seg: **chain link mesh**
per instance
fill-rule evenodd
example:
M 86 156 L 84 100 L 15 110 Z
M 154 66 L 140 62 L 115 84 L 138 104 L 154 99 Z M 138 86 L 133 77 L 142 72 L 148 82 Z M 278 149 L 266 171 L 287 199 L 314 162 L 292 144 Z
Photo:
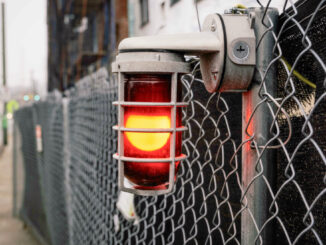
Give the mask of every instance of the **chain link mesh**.
M 263 17 L 262 23 L 275 40 L 273 59 L 266 70 L 256 69 L 260 77 L 259 102 L 253 106 L 254 110 L 247 112 L 247 125 L 242 125 L 243 115 L 241 94 L 207 93 L 200 76 L 198 59 L 192 60 L 193 72 L 182 77 L 184 100 L 190 104 L 183 112 L 184 123 L 189 129 L 183 136 L 183 152 L 189 156 L 181 165 L 174 191 L 167 195 L 147 197 L 136 196 L 134 201 L 138 218 L 134 221 L 126 220 L 116 207 L 118 195 L 117 164 L 111 156 L 116 152 L 117 138 L 111 127 L 117 123 L 117 108 L 111 104 L 117 99 L 117 84 L 113 78 L 109 79 L 105 68 L 77 82 L 77 87 L 66 92 L 64 102 L 60 96 L 53 96 L 45 101 L 20 109 L 15 115 L 22 137 L 26 179 L 25 199 L 22 211 L 44 237 L 51 236 L 52 244 L 243 244 L 242 239 L 254 232 L 255 244 L 323 244 L 326 240 L 325 198 L 326 188 L 325 96 L 326 52 L 325 46 L 326 36 L 326 1 L 300 1 L 296 4 L 286 0 L 287 10 L 280 16 L 277 34 L 273 30 L 267 14 Z M 251 124 L 262 106 L 270 109 L 265 111 L 267 117 L 271 118 L 264 127 L 269 129 L 270 136 L 261 145 Z M 241 153 L 246 146 L 258 156 L 255 166 L 255 174 L 247 186 L 243 184 L 244 164 Z M 42 125 L 43 132 L 44 152 L 40 155 L 36 154 L 34 128 L 36 121 Z M 265 200 L 264 220 L 257 216 L 248 204 L 253 198 Z M 266 84 L 266 75 L 274 65 L 277 69 L 277 93 L 273 93 Z M 267 190 L 263 196 L 252 196 L 250 189 L 257 183 L 262 183 Z M 250 214 L 250 220 L 256 231 L 249 230 L 242 224 L 245 211 Z M 265 162 L 263 156 L 271 151 L 274 157 Z M 269 228 L 273 235 L 266 240 L 264 233 Z M 271 177 L 266 167 L 274 165 L 274 172 Z M 267 7 L 272 1 L 262 4 L 258 1 L 262 6 Z M 267 35 L 263 34 L 259 39 L 264 40 Z M 244 132 L 248 136 L 243 140 Z
M 35 127 L 36 119 L 36 112 L 35 107 L 30 106 L 24 107 L 15 112 L 15 122 L 19 131 L 21 132 L 21 152 L 24 164 L 24 186 L 23 199 L 21 209 L 19 212 L 19 216 L 29 225 L 33 227 L 46 242 L 50 241 L 47 219 L 45 210 L 44 199 L 42 188 L 44 186 L 42 182 L 43 176 L 41 162 L 36 151 Z

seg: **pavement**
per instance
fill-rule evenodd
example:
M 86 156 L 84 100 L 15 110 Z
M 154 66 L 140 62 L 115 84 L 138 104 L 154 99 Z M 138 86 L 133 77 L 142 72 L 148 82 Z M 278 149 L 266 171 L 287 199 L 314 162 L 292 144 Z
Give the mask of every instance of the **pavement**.
M 0 151 L 0 245 L 40 245 L 23 223 L 18 219 L 13 217 L 12 212 L 13 202 L 13 198 L 12 173 L 12 144 L 5 147 L 2 153 Z

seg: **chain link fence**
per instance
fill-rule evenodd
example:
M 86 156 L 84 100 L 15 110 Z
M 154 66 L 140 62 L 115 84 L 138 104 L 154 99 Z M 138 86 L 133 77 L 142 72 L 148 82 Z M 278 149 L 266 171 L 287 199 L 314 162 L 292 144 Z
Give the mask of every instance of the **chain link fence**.
M 200 76 L 198 60 L 192 59 L 193 72 L 182 77 L 184 100 L 190 103 L 183 111 L 184 124 L 190 129 L 183 135 L 183 152 L 189 156 L 180 166 L 174 192 L 165 195 L 148 197 L 136 196 L 134 202 L 137 219 L 131 221 L 124 218 L 117 208 L 118 193 L 117 164 L 111 156 L 116 152 L 117 138 L 111 127 L 117 123 L 117 108 L 111 104 L 117 99 L 117 85 L 114 78 L 109 78 L 105 68 L 79 81 L 75 88 L 66 91 L 63 97 L 60 93 L 50 95 L 46 100 L 23 108 L 15 113 L 15 120 L 22 137 L 22 151 L 25 169 L 25 187 L 23 204 L 20 212 L 23 219 L 34 227 L 48 244 L 254 244 L 322 244 L 326 242 L 326 136 L 325 86 L 326 62 L 326 1 L 314 1 L 284 2 L 288 9 L 278 18 L 278 29 L 263 10 L 259 24 L 265 27 L 264 32 L 258 36 L 257 49 L 264 45 L 264 38 L 271 38 L 275 43 L 270 61 L 265 67 L 257 67 L 252 87 L 247 93 L 210 94 L 206 91 Z M 35 126 L 39 124 L 42 128 L 43 152 L 36 152 Z M 268 7 L 272 0 L 263 5 Z

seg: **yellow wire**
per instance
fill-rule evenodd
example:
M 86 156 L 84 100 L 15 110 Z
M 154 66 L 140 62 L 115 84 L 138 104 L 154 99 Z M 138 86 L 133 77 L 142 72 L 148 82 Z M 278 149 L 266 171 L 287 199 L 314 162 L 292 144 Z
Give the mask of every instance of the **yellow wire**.
M 316 89 L 316 85 L 308 79 L 302 75 L 296 70 L 293 70 L 293 75 L 297 77 L 297 78 L 311 87 L 315 89 Z M 288 70 L 290 71 L 292 68 L 292 66 L 286 61 L 284 57 L 281 58 L 281 59 L 285 64 Z
M 247 9 L 247 7 L 246 6 L 241 4 L 238 4 L 234 7 L 241 9 Z

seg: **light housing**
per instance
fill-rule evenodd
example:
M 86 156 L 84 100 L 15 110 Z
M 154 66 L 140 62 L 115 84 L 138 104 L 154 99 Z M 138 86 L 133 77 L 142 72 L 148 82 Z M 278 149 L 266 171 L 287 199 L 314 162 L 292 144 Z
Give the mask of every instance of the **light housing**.
M 182 125 L 182 108 L 188 104 L 182 102 L 182 92 L 181 75 L 190 72 L 189 66 L 184 60 L 183 55 L 166 52 L 127 52 L 118 54 L 112 70 L 118 74 L 118 86 L 119 100 L 113 103 L 118 106 L 118 125 L 113 127 L 118 133 L 118 151 L 113 157 L 118 160 L 119 168 L 119 186 L 120 190 L 142 195 L 164 194 L 172 191 L 177 172 L 182 160 L 187 157 L 181 153 L 182 143 L 182 132 L 188 129 Z
M 247 90 L 251 83 L 256 63 L 256 39 L 253 27 L 255 16 L 252 12 L 248 15 L 230 14 L 210 14 L 204 21 L 202 32 L 138 37 L 124 39 L 119 45 L 119 53 L 112 65 L 112 71 L 118 75 L 119 93 L 119 101 L 115 102 L 119 109 L 118 125 L 113 127 L 118 131 L 118 153 L 113 156 L 119 163 L 119 186 L 121 190 L 143 195 L 154 195 L 167 193 L 172 191 L 179 163 L 186 157 L 181 154 L 181 132 L 187 129 L 181 125 L 181 107 L 186 105 L 178 99 L 180 79 L 180 75 L 190 72 L 189 66 L 184 60 L 184 55 L 197 55 L 200 59 L 200 67 L 203 80 L 208 92 L 242 92 Z M 140 99 L 128 97 L 128 90 L 138 91 L 136 94 Z M 149 96 L 153 94 L 170 94 L 170 96 Z M 162 85 L 160 92 L 155 91 Z M 149 83 L 156 83 L 155 87 Z

